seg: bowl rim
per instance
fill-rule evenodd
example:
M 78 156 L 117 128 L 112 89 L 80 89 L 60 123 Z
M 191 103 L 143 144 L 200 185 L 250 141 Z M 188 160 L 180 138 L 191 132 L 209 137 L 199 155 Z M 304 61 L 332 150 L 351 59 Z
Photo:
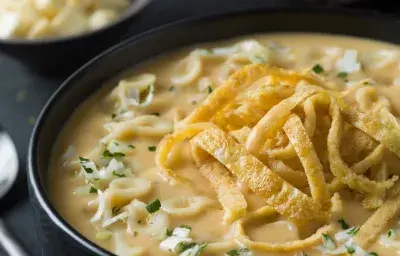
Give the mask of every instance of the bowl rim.
M 59 36 L 44 38 L 30 39 L 26 38 L 4 39 L 0 38 L 0 44 L 6 44 L 16 46 L 24 46 L 43 45 L 63 43 L 67 43 L 76 40 L 83 40 L 90 37 L 95 36 L 102 33 L 110 30 L 116 27 L 128 22 L 132 19 L 141 11 L 148 5 L 150 4 L 152 0 L 129 0 L 133 1 L 130 5 L 118 18 L 118 19 L 100 28 L 93 30 L 85 31 L 81 33 L 76 34 L 67 36 Z
M 57 100 L 73 86 L 75 82 L 85 75 L 86 72 L 90 71 L 91 66 L 98 61 L 107 57 L 114 52 L 129 46 L 133 42 L 138 41 L 147 36 L 161 32 L 183 25 L 193 25 L 199 22 L 206 21 L 217 21 L 226 18 L 238 16 L 249 16 L 258 14 L 281 13 L 287 14 L 290 13 L 301 13 L 311 15 L 315 14 L 338 15 L 352 15 L 356 18 L 369 18 L 385 20 L 400 25 L 400 18 L 392 14 L 384 14 L 375 10 L 353 9 L 338 7 L 271 7 L 267 8 L 249 8 L 237 11 L 223 12 L 218 12 L 186 18 L 182 19 L 162 25 L 130 37 L 111 47 L 91 59 L 69 76 L 51 96 L 43 107 L 38 117 L 30 138 L 27 157 L 28 182 L 31 186 L 30 197 L 35 196 L 40 205 L 54 224 L 68 235 L 83 247 L 99 255 L 105 256 L 116 255 L 111 252 L 99 246 L 81 234 L 60 215 L 52 204 L 49 197 L 46 195 L 45 188 L 40 183 L 40 179 L 36 161 L 37 145 L 40 133 L 48 115 L 53 105 L 57 104 Z

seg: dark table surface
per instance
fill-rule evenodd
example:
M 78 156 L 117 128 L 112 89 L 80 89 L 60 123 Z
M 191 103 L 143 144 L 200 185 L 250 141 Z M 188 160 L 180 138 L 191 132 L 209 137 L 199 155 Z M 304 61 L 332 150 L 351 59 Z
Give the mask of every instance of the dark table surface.
M 29 137 L 36 118 L 45 102 L 66 77 L 50 78 L 42 77 L 27 70 L 15 61 L 0 55 L 0 122 L 9 132 L 16 144 L 20 160 L 20 172 L 16 184 L 4 199 L 0 200 L 0 216 L 5 222 L 10 231 L 24 246 L 33 255 L 41 255 L 42 248 L 36 241 L 32 216 L 28 198 L 25 165 Z M 290 0 L 281 1 L 273 0 L 155 0 L 138 16 L 130 31 L 132 35 L 169 22 L 188 17 L 224 11 L 232 11 L 251 8 L 261 8 L 287 4 Z M 346 7 L 371 9 L 391 13 L 400 12 L 400 1 L 375 1 L 371 0 L 347 5 Z

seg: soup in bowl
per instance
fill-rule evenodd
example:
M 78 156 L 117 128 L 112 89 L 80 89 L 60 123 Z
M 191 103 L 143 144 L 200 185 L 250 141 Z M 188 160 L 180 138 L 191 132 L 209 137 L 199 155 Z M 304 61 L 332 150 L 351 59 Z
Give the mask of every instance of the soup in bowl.
M 279 33 L 252 36 L 198 45 L 159 56 L 138 65 L 110 82 L 78 107 L 62 129 L 54 146 L 49 166 L 48 191 L 52 204 L 65 220 L 80 233 L 98 245 L 118 255 L 394 255 L 399 248 L 396 233 L 399 228 L 396 218 L 399 207 L 400 128 L 397 117 L 400 107 L 396 100 L 400 90 L 399 46 L 360 38 L 317 34 L 293 33 Z

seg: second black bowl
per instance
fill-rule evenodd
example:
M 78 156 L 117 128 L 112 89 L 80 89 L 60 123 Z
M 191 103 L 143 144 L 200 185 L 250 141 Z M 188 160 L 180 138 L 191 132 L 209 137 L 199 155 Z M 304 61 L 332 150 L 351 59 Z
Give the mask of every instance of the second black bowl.
M 128 31 L 138 12 L 142 10 L 151 0 L 134 0 L 131 5 L 121 17 L 119 20 L 100 29 L 72 36 L 30 40 L 26 39 L 0 39 L 0 52 L 18 61 L 28 68 L 36 72 L 46 75 L 62 75 L 69 74 L 98 53 L 121 40 Z

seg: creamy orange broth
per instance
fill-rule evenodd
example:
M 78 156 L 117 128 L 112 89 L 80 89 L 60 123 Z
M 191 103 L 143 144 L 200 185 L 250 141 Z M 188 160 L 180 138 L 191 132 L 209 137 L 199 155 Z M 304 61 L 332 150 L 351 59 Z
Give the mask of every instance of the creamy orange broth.
M 114 239 L 104 240 L 96 238 L 98 228 L 89 221 L 96 211 L 96 207 L 88 207 L 88 201 L 96 199 L 97 194 L 80 195 L 74 192 L 77 187 L 85 184 L 85 179 L 76 173 L 80 170 L 71 171 L 66 168 L 66 161 L 76 161 L 79 156 L 87 156 L 98 143 L 108 132 L 103 128 L 105 123 L 110 122 L 115 109 L 109 103 L 107 99 L 110 92 L 110 86 L 106 86 L 83 103 L 67 122 L 56 143 L 50 165 L 50 175 L 48 187 L 52 202 L 58 211 L 75 229 L 97 244 L 111 251 L 115 251 Z M 199 79 L 181 88 L 176 85 L 174 90 L 168 89 L 175 85 L 171 81 L 176 64 L 194 49 L 228 46 L 245 39 L 254 39 L 264 45 L 268 45 L 270 41 L 274 41 L 286 47 L 290 47 L 294 55 L 294 62 L 282 67 L 298 70 L 312 67 L 320 61 L 315 51 L 323 47 L 332 46 L 347 49 L 355 49 L 360 52 L 386 50 L 400 50 L 398 46 L 385 43 L 357 38 L 309 34 L 273 34 L 269 35 L 260 35 L 192 47 L 176 52 L 163 55 L 134 67 L 129 76 L 145 73 L 155 74 L 157 78 L 153 103 L 162 98 L 166 103 L 150 105 L 141 110 L 140 114 L 159 112 L 161 118 L 173 121 L 177 113 L 183 117 L 189 114 L 207 95 L 207 89 L 200 93 L 197 84 Z M 189 217 L 169 217 L 170 222 L 168 226 L 172 229 L 183 224 L 192 227 L 191 237 L 198 242 L 212 242 L 223 241 L 225 235 L 229 233 L 230 225 L 221 224 L 223 211 L 218 204 L 214 190 L 206 179 L 200 175 L 191 160 L 189 145 L 183 145 L 178 150 L 184 157 L 172 163 L 170 167 L 195 182 L 197 193 L 215 200 L 215 206 L 208 207 L 199 214 Z M 133 152 L 124 158 L 124 163 L 133 170 L 135 177 L 144 177 L 152 182 L 152 191 L 147 196 L 137 198 L 147 204 L 157 198 L 162 202 L 173 196 L 194 194 L 193 191 L 186 190 L 178 185 L 172 186 L 163 179 L 156 167 L 154 157 L 156 153 L 149 150 L 148 146 L 157 146 L 162 137 L 133 136 L 128 142 L 136 147 Z M 246 227 L 247 234 L 255 241 L 284 242 L 306 237 L 309 233 L 303 229 L 298 232 L 283 222 L 266 222 L 253 224 Z M 400 113 L 400 103 L 398 99 L 400 85 L 392 86 L 393 80 L 400 75 L 400 68 L 389 65 L 378 72 L 372 69 L 365 72 L 380 85 L 379 89 L 391 100 L 396 113 Z M 372 213 L 364 209 L 359 202 L 347 195 L 343 218 L 353 226 L 361 226 Z M 135 236 L 125 232 L 125 242 L 133 246 L 142 246 L 149 255 L 175 255 L 159 249 L 160 241 L 140 233 Z M 220 85 L 218 68 L 221 63 L 216 61 L 208 61 L 203 64 L 202 74 L 211 77 L 213 89 Z M 248 211 L 254 210 L 265 204 L 263 200 L 247 191 Z M 367 250 L 376 252 L 380 255 L 395 255 L 396 249 L 382 246 L 377 242 Z M 108 229 L 112 231 L 125 231 L 126 225 L 123 221 L 112 225 Z M 253 250 L 253 255 L 302 255 L 301 251 L 294 253 L 261 253 Z M 71 145 L 76 150 L 69 159 L 65 159 L 64 154 Z M 311 248 L 303 252 L 309 255 L 322 255 L 321 251 Z M 112 82 L 111 86 L 115 87 L 118 83 Z M 239 248 L 237 245 L 229 249 Z

